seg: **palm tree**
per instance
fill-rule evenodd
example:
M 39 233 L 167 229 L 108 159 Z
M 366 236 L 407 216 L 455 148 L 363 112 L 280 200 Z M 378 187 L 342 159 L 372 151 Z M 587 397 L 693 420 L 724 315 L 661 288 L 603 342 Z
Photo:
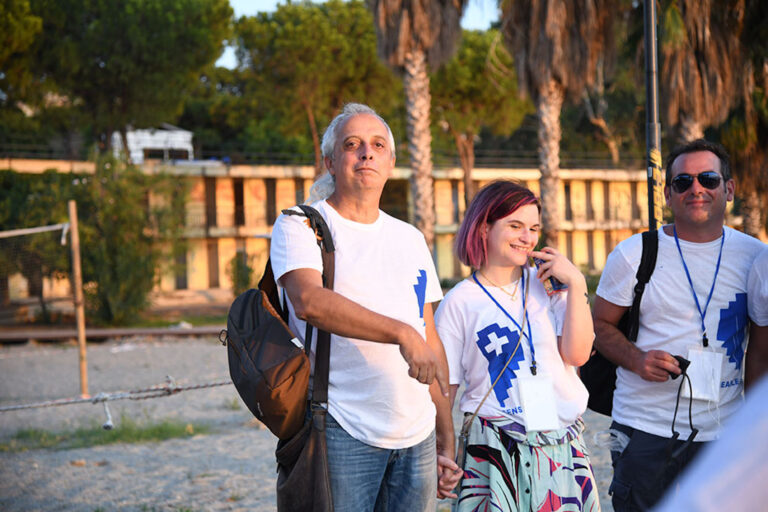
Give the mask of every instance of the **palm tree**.
M 764 42 L 768 32 L 768 4 L 760 0 L 747 0 L 745 7 L 745 23 L 740 35 L 744 61 L 738 72 L 743 77 L 742 102 L 739 108 L 732 112 L 722 131 L 722 141 L 732 154 L 733 160 L 733 172 L 737 180 L 737 194 L 742 200 L 741 209 L 744 232 L 753 236 L 765 235 L 766 219 L 765 205 L 768 205 L 768 49 Z
M 372 10 L 377 33 L 379 55 L 391 68 L 403 76 L 406 99 L 408 148 L 412 173 L 411 186 L 414 208 L 414 224 L 424 235 L 430 250 L 434 245 L 434 230 L 435 218 L 433 188 L 430 121 L 430 109 L 431 101 L 428 68 L 435 69 L 452 56 L 461 33 L 460 20 L 466 0 L 367 0 L 368 6 Z
M 544 243 L 557 248 L 557 233 L 559 226 L 558 196 L 559 152 L 561 137 L 560 112 L 566 98 L 580 99 L 585 88 L 592 83 L 596 74 L 596 64 L 604 43 L 601 19 L 608 24 L 610 19 L 598 17 L 603 3 L 611 0 L 502 0 L 502 31 L 513 56 L 521 92 L 530 96 L 536 107 L 538 122 L 540 184 Z
M 660 94 L 663 114 L 667 125 L 676 129 L 678 142 L 683 143 L 703 137 L 704 128 L 722 123 L 740 97 L 743 68 L 742 47 L 739 40 L 744 21 L 745 0 L 731 0 L 713 3 L 709 0 L 668 0 L 662 6 L 660 40 Z

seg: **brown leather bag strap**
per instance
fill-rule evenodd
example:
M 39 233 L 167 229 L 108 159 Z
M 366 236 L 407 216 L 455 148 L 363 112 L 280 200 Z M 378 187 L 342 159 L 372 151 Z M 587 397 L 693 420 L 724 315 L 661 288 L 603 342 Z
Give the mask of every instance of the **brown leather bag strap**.
M 307 205 L 298 205 L 304 215 L 309 219 L 310 227 L 315 233 L 317 237 L 317 242 L 321 250 L 323 265 L 323 287 L 332 290 L 335 276 L 335 249 L 330 231 L 324 219 L 317 210 Z M 313 388 L 311 400 L 313 404 L 319 403 L 324 405 L 328 401 L 328 382 L 330 351 L 330 333 L 318 329 L 315 357 L 315 365 L 313 377 Z M 313 327 L 308 322 L 305 337 L 305 344 L 309 348 Z M 283 210 L 283 214 L 294 215 L 301 215 L 293 210 Z

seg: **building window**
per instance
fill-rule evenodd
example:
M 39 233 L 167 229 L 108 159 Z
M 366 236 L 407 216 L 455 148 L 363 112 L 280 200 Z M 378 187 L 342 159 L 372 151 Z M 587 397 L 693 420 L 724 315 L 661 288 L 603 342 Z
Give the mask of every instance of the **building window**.
M 214 177 L 205 177 L 204 180 L 206 213 L 206 227 L 212 227 L 217 225 L 216 216 L 216 182 Z
M 592 181 L 588 180 L 585 182 L 586 192 L 586 216 L 587 220 L 594 220 L 595 216 L 594 213 L 594 209 L 592 201 Z
M 209 288 L 217 288 L 220 286 L 219 277 L 218 239 L 207 239 L 208 272 Z
M 245 225 L 244 196 L 243 178 L 234 178 L 233 182 L 234 202 L 234 226 L 241 226 Z
M 302 178 L 294 178 L 295 196 L 295 200 L 297 205 L 305 203 L 305 199 L 304 186 L 305 180 Z
M 409 184 L 408 180 L 401 180 L 389 179 L 386 183 L 380 201 L 380 206 L 381 210 L 394 217 L 408 223 L 408 206 Z
M 189 160 L 189 153 L 187 150 L 177 149 L 168 149 L 168 158 L 171 160 Z
M 189 160 L 189 151 L 184 149 L 175 149 L 153 148 L 145 148 L 143 152 L 145 160 L 150 159 L 154 159 L 166 161 L 167 160 Z
M 632 218 L 633 220 L 640 219 L 640 209 L 638 201 L 638 189 L 639 183 L 635 182 L 631 182 L 631 196 Z
M 604 220 L 611 220 L 610 205 L 610 186 L 609 182 L 605 181 L 603 183 L 603 196 Z
M 459 191 L 459 180 L 451 180 L 452 207 L 452 222 L 455 224 L 459 224 L 461 219 L 460 218 L 460 213 L 459 204 L 460 200 Z
M 594 231 L 587 231 L 587 239 L 588 261 L 588 265 L 590 270 L 595 270 L 594 245 Z
M 152 159 L 163 160 L 165 155 L 163 149 L 159 149 L 145 148 L 143 151 L 145 160 Z
M 265 178 L 266 196 L 266 215 L 267 225 L 273 225 L 277 217 L 276 210 L 276 178 Z
M 175 257 L 174 273 L 175 275 L 175 289 L 180 290 L 187 289 L 188 285 L 187 277 L 186 258 L 186 250 L 178 250 Z
M 565 208 L 565 220 L 569 221 L 573 221 L 573 216 L 571 200 L 571 186 L 569 182 L 564 183 Z
M 567 258 L 571 261 L 573 261 L 573 232 L 569 231 L 565 232 L 566 238 L 566 254 Z

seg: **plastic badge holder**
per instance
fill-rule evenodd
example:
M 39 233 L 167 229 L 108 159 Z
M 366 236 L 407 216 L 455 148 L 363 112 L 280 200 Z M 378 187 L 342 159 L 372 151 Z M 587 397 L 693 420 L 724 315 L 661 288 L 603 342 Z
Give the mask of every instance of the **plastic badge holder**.
M 556 293 L 564 291 L 568 288 L 567 285 L 561 282 L 554 277 L 550 277 L 543 281 L 544 287 L 548 296 L 550 296 Z M 533 261 L 537 270 L 544 261 L 538 258 L 533 258 Z

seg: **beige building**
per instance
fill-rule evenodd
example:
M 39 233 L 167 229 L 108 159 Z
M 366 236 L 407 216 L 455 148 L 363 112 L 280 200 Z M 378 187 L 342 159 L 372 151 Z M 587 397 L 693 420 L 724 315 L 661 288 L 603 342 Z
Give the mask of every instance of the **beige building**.
M 258 274 L 267 260 L 272 226 L 280 211 L 306 200 L 314 175 L 312 166 L 225 165 L 221 162 L 193 161 L 178 161 L 172 164 L 149 159 L 142 165 L 147 172 L 165 171 L 191 183 L 186 212 L 187 251 L 178 274 L 165 274 L 160 281 L 160 291 L 184 290 L 231 289 L 227 266 L 237 254 L 249 256 Z M 559 205 L 561 214 L 560 249 L 587 271 L 600 271 L 615 243 L 647 227 L 647 198 L 645 172 L 614 169 L 560 169 Z M 468 270 L 459 264 L 453 254 L 453 241 L 465 209 L 461 168 L 434 170 L 436 217 L 435 261 L 440 279 L 453 279 L 467 274 Z M 397 167 L 384 192 L 381 209 L 405 221 L 412 219 L 413 211 L 409 185 L 410 169 Z M 498 178 L 519 179 L 538 194 L 539 171 L 533 168 L 499 169 L 476 169 L 473 176 L 481 185 Z M 93 172 L 91 163 L 15 160 L 2 162 L 19 172 L 39 172 L 45 168 L 56 168 L 62 171 Z M 13 295 L 24 294 L 20 276 L 15 276 Z
M 184 289 L 230 288 L 231 284 L 226 271 L 227 265 L 238 252 L 252 257 L 257 271 L 262 269 L 268 256 L 269 238 L 274 221 L 281 210 L 305 201 L 314 176 L 314 169 L 309 166 L 259 166 L 239 165 L 227 167 L 219 163 L 188 162 L 183 165 L 165 166 L 166 170 L 192 182 L 187 209 L 187 239 L 186 272 L 182 275 L 163 277 L 161 284 L 163 290 Z M 559 196 L 561 217 L 560 248 L 577 264 L 589 271 L 602 269 L 608 254 L 619 241 L 647 227 L 647 197 L 645 171 L 561 169 Z M 434 170 L 436 221 L 435 259 L 440 279 L 452 279 L 468 273 L 453 256 L 453 241 L 464 211 L 462 171 L 458 169 Z M 412 219 L 413 211 L 409 185 L 410 169 L 397 168 L 382 197 L 382 210 L 405 221 Z M 538 193 L 539 170 L 535 169 L 477 169 L 473 174 L 480 186 L 494 179 L 511 178 L 521 180 Z

